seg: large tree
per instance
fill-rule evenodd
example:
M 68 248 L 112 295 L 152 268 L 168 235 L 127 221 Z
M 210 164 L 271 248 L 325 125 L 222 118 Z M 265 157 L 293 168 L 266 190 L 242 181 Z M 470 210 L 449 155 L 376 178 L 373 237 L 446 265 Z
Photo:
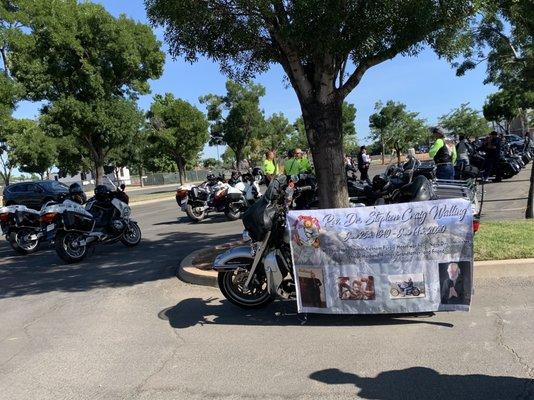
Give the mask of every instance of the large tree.
M 16 81 L 24 86 L 27 100 L 43 100 L 47 102 L 43 110 L 48 116 L 46 121 L 54 126 L 53 133 L 62 137 L 74 135 L 77 145 L 86 149 L 91 158 L 98 182 L 102 180 L 108 154 L 139 129 L 136 125 L 140 120 L 134 101 L 138 95 L 149 93 L 148 80 L 158 78 L 161 74 L 165 56 L 160 50 L 160 45 L 150 27 L 122 16 L 115 18 L 100 5 L 88 2 L 79 3 L 75 0 L 24 2 L 24 11 L 28 17 L 24 40 L 17 40 L 12 44 L 11 71 Z
M 397 156 L 398 163 L 401 163 L 401 154 L 409 148 L 414 146 L 423 140 L 430 134 L 423 119 L 418 118 L 418 113 L 407 111 L 405 104 L 395 102 L 390 100 L 383 106 L 379 101 L 375 106 L 376 112 L 369 117 L 371 132 L 371 138 L 380 142 L 383 150 L 382 155 L 384 157 L 385 147 L 394 149 Z
M 12 152 L 11 156 L 15 164 L 18 165 L 20 171 L 33 174 L 39 174 L 43 180 L 45 175 L 56 162 L 57 156 L 57 141 L 50 137 L 44 134 L 37 122 L 29 119 L 12 120 L 12 128 L 13 132 L 10 136 L 10 143 L 12 148 Z
M 438 121 L 439 125 L 454 134 L 458 136 L 462 135 L 466 137 L 479 137 L 487 134 L 488 130 L 488 122 L 484 117 L 480 115 L 480 112 L 473 109 L 466 104 L 462 104 L 457 108 L 452 110 L 447 114 L 440 117 Z
M 187 164 L 192 160 L 197 160 L 199 155 L 209 138 L 208 127 L 208 123 L 204 114 L 194 106 L 183 100 L 176 98 L 172 94 L 168 93 L 163 96 L 156 95 L 148 113 L 149 122 L 152 129 L 152 141 L 157 147 L 161 153 L 171 158 L 176 164 L 180 177 L 180 182 L 183 183 L 185 176 L 185 169 Z
M 265 87 L 249 82 L 243 85 L 230 80 L 226 83 L 227 94 L 222 95 L 209 94 L 200 98 L 200 102 L 207 104 L 208 114 L 208 119 L 211 123 L 210 129 L 212 138 L 216 140 L 221 139 L 224 144 L 231 148 L 235 156 L 237 166 L 245 158 L 247 151 L 253 140 L 260 137 L 265 123 L 263 112 L 260 110 L 259 101 L 261 97 L 265 95 Z
M 273 62 L 281 65 L 300 102 L 307 136 L 312 152 L 319 185 L 319 200 L 322 207 L 348 206 L 348 196 L 343 158 L 342 101 L 359 83 L 367 70 L 399 54 L 415 55 L 427 44 L 440 51 L 452 44 L 458 51 L 461 43 L 456 40 L 458 30 L 465 28 L 469 18 L 475 13 L 478 2 L 461 0 L 391 0 L 369 1 L 354 0 L 334 1 L 304 0 L 176 0 L 145 0 L 148 16 L 154 24 L 164 26 L 170 53 L 174 56 L 185 56 L 187 60 L 195 61 L 199 55 L 208 57 L 220 63 L 223 71 L 235 76 L 250 78 L 257 73 L 266 71 Z

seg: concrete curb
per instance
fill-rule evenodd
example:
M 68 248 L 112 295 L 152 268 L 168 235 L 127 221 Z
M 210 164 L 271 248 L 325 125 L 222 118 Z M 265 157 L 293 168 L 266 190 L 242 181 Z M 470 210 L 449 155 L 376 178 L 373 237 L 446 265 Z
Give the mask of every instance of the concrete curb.
M 480 261 L 475 261 L 474 275 L 475 279 L 482 279 L 489 278 L 496 279 L 508 277 L 529 277 L 534 276 L 534 257 L 527 259 L 500 260 Z M 189 254 L 181 261 L 177 271 L 177 277 L 184 282 L 202 286 L 217 287 L 217 272 L 212 270 L 208 271 L 200 270 L 192 265 L 193 260 L 200 254 L 205 251 L 212 249 L 214 247 L 204 247 Z

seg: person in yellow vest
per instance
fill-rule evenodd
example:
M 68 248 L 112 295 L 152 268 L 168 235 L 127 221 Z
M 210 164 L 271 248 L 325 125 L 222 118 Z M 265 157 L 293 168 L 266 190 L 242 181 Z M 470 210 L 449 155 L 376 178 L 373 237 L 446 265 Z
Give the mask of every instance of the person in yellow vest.
M 284 175 L 299 175 L 301 172 L 301 164 L 302 150 L 298 148 L 293 151 L 294 152 L 289 151 L 288 154 L 289 158 L 285 161 L 284 166 Z
M 264 160 L 263 167 L 266 177 L 267 182 L 266 183 L 267 185 L 271 182 L 272 178 L 278 174 L 278 168 L 276 164 L 274 151 L 269 150 L 265 154 L 266 159 Z

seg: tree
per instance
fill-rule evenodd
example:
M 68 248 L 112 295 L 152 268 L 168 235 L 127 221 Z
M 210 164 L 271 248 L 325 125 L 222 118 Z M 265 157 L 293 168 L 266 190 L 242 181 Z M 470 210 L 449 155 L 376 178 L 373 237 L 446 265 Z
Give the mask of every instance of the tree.
M 164 26 L 170 53 L 174 56 L 184 55 L 188 61 L 195 61 L 199 55 L 208 57 L 220 63 L 222 70 L 231 76 L 246 79 L 266 70 L 274 63 L 281 64 L 300 103 L 308 141 L 311 148 L 318 180 L 320 206 L 325 208 L 348 206 L 348 196 L 343 156 L 342 103 L 347 96 L 359 83 L 367 70 L 399 54 L 416 55 L 426 43 L 440 52 L 451 47 L 459 52 L 458 31 L 465 29 L 478 7 L 478 2 L 461 0 L 416 0 L 398 1 L 392 0 L 368 1 L 348 0 L 344 1 L 258 0 L 243 1 L 231 0 L 180 0 L 171 2 L 164 0 L 144 0 L 151 23 Z
M 465 53 L 463 62 L 455 64 L 458 68 L 457 74 L 461 75 L 483 62 L 487 62 L 487 77 L 484 83 L 492 83 L 503 89 L 515 92 L 526 92 L 534 90 L 534 45 L 533 41 L 534 29 L 534 8 L 531 0 L 489 0 L 482 2 L 480 17 L 473 21 L 472 28 L 472 33 L 468 38 L 471 42 Z
M 401 161 L 401 153 L 412 147 L 422 140 L 429 133 L 424 120 L 418 118 L 418 113 L 406 111 L 406 105 L 389 100 L 384 107 L 379 101 L 375 105 L 376 112 L 369 117 L 371 132 L 371 138 L 375 140 L 379 140 L 382 145 L 382 158 L 384 155 L 386 146 L 395 150 L 399 164 Z
M 484 117 L 480 116 L 479 112 L 469 107 L 468 104 L 463 104 L 457 108 L 452 110 L 447 114 L 440 117 L 438 121 L 439 125 L 449 131 L 458 136 L 462 135 L 466 137 L 479 137 L 487 134 L 488 128 L 488 122 Z
M 11 156 L 15 164 L 19 166 L 19 171 L 34 174 L 39 174 L 43 180 L 46 172 L 56 163 L 57 147 L 56 141 L 44 133 L 37 122 L 29 119 L 22 119 L 20 120 L 13 120 L 12 125 L 13 132 L 10 137 L 12 152 Z
M 290 123 L 283 113 L 274 113 L 265 120 L 265 130 L 263 134 L 263 146 L 262 151 L 273 150 L 277 156 L 284 156 L 290 142 L 290 139 L 295 129 Z
M 354 105 L 343 101 L 342 110 L 342 121 L 343 143 L 343 147 L 345 154 L 353 154 L 357 151 L 358 145 L 357 140 L 355 123 L 356 113 L 356 109 Z
M 15 80 L 25 88 L 27 100 L 44 100 L 48 102 L 43 109 L 47 125 L 53 125 L 52 133 L 60 138 L 74 135 L 77 145 L 86 149 L 91 158 L 97 181 L 101 183 L 104 173 L 104 166 L 111 151 L 130 139 L 139 128 L 140 116 L 135 104 L 136 96 L 150 92 L 148 80 L 161 76 L 165 56 L 160 50 L 160 45 L 150 27 L 121 16 L 116 18 L 109 14 L 101 5 L 73 0 L 58 1 L 28 2 L 25 11 L 28 16 L 27 28 L 24 32 L 24 40 L 17 40 L 12 44 L 11 70 Z
M 197 160 L 199 154 L 209 139 L 208 127 L 208 123 L 204 114 L 195 107 L 183 100 L 174 98 L 172 94 L 168 93 L 163 96 L 156 95 L 148 113 L 149 122 L 152 129 L 152 141 L 162 152 L 174 160 L 178 169 L 180 177 L 180 182 L 183 184 L 185 176 L 185 170 L 187 162 L 191 160 Z
M 262 112 L 259 107 L 259 98 L 265 95 L 265 87 L 249 82 L 245 86 L 230 80 L 226 84 L 227 94 L 223 96 L 211 94 L 201 97 L 200 102 L 207 105 L 208 113 L 208 119 L 211 123 L 210 131 L 212 138 L 221 138 L 223 143 L 233 150 L 237 165 L 245 158 L 247 148 L 251 143 L 254 138 L 258 138 L 261 134 L 262 129 L 264 125 L 264 117 Z
M 524 115 L 526 110 L 534 107 L 534 92 L 511 92 L 507 90 L 503 90 L 489 95 L 483 107 L 483 114 L 486 119 L 493 122 L 499 126 L 503 131 L 508 132 L 513 119 Z
M 221 161 L 214 158 L 208 158 L 204 160 L 203 159 L 203 164 L 204 168 L 210 169 L 217 168 L 223 165 Z

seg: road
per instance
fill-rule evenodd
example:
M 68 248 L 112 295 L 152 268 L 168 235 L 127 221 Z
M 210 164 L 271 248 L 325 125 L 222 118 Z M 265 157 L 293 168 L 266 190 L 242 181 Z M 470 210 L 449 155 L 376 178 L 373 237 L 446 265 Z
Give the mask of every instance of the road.
M 0 244 L 0 398 L 15 399 L 313 399 L 534 399 L 534 289 L 534 272 L 518 277 L 478 277 L 475 298 L 471 313 L 441 313 L 429 316 L 371 316 L 365 317 L 311 316 L 305 321 L 295 313 L 295 303 L 277 302 L 264 311 L 244 312 L 221 300 L 217 289 L 184 284 L 173 277 L 178 261 L 198 247 L 236 240 L 241 229 L 241 222 L 226 222 L 219 216 L 196 225 L 185 221 L 173 200 L 134 206 L 134 214 L 141 224 L 145 239 L 138 248 L 128 249 L 119 244 L 99 248 L 85 263 L 67 266 L 60 263 L 53 252 L 47 249 L 27 257 L 16 257 L 3 239 Z

